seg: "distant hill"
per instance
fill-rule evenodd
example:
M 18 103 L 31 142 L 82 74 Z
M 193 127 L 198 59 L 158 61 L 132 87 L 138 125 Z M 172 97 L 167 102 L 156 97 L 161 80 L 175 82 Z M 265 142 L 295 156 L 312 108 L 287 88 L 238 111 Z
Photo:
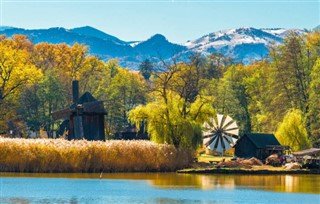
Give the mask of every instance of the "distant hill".
M 160 58 L 165 60 L 169 60 L 174 56 L 178 56 L 182 59 L 186 59 L 192 52 L 199 52 L 203 55 L 208 55 L 213 52 L 218 52 L 231 57 L 240 62 L 247 63 L 251 61 L 266 57 L 268 53 L 268 46 L 272 43 L 282 43 L 284 37 L 290 32 L 296 32 L 302 35 L 305 31 L 297 29 L 283 29 L 279 28 L 267 29 L 259 29 L 247 27 L 225 30 L 211 33 L 192 41 L 189 41 L 181 45 L 170 42 L 162 34 L 157 34 L 144 41 L 140 41 L 127 42 L 90 26 L 69 29 L 61 28 L 37 29 L 26 29 L 10 27 L 0 27 L 0 34 L 5 34 L 10 37 L 16 34 L 20 34 L 27 35 L 31 41 L 35 43 L 46 42 L 54 44 L 63 43 L 71 45 L 75 43 L 81 43 L 89 46 L 91 54 L 100 56 L 105 60 L 112 58 L 118 59 L 121 65 L 133 69 L 137 69 L 141 61 L 147 58 L 151 58 L 155 61 Z
M 121 40 L 116 37 L 103 32 L 95 28 L 89 26 L 86 26 L 82 27 L 70 29 L 70 31 L 81 35 L 86 36 L 93 37 L 105 40 L 110 40 L 117 43 L 122 44 L 127 44 L 127 43 Z
M 260 59 L 266 57 L 268 53 L 268 46 L 272 43 L 282 43 L 284 36 L 291 32 L 297 32 L 302 34 L 304 32 L 302 30 L 292 29 L 259 29 L 248 27 L 242 27 L 244 28 L 239 28 L 220 31 L 211 33 L 193 41 L 190 41 L 185 44 L 189 51 L 198 52 L 202 53 L 207 55 L 213 52 L 218 52 L 231 57 L 239 61 L 244 63 L 248 63 L 253 60 Z
M 187 49 L 186 47 L 179 45 L 171 43 L 162 35 L 160 34 L 156 34 L 147 40 L 139 43 L 135 46 L 134 47 L 135 51 L 140 55 L 144 55 L 148 54 L 152 57 L 160 57 L 165 59 L 169 58 L 178 53 L 182 51 Z

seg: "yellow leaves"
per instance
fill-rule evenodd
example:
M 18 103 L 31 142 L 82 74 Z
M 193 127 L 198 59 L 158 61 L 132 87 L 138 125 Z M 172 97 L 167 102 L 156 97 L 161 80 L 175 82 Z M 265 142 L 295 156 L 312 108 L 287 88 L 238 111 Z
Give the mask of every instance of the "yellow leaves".
M 279 126 L 276 133 L 276 137 L 277 137 L 281 145 L 287 145 L 291 147 L 293 151 L 297 151 L 309 148 L 311 145 L 310 140 L 309 142 L 307 131 L 305 127 L 306 126 L 301 111 L 296 109 L 291 109 L 285 116 L 282 122 Z
M 313 32 L 309 33 L 306 37 L 307 41 L 306 43 L 308 48 L 314 51 L 320 51 L 320 32 L 318 31 Z
M 194 120 L 198 123 L 201 124 L 205 121 L 210 117 L 215 114 L 215 112 L 211 105 L 214 100 L 214 97 L 212 96 L 198 96 L 195 102 L 191 104 L 190 110 L 190 114 L 189 118 Z
M 38 80 L 42 77 L 42 72 L 35 67 L 29 60 L 29 53 L 25 50 L 18 50 L 1 42 L 0 45 L 0 91 L 2 95 L 2 99 L 9 95 L 13 94 L 17 90 L 27 83 L 33 83 Z

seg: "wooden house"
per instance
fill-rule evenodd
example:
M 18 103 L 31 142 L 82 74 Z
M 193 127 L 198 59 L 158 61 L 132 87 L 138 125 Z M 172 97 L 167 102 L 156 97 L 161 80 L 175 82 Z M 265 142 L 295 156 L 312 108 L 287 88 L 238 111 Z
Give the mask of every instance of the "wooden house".
M 243 158 L 249 158 L 254 157 L 263 160 L 265 159 L 272 154 L 282 154 L 283 152 L 284 151 L 289 149 L 289 147 L 287 146 L 281 146 L 279 142 L 273 134 L 252 133 L 243 135 L 236 143 L 234 147 L 235 149 L 235 156 Z
M 67 130 L 67 137 L 69 140 L 76 139 L 99 140 L 105 140 L 104 125 L 104 117 L 107 113 L 104 107 L 103 102 L 96 100 L 89 92 L 85 92 L 79 99 L 79 88 L 78 81 L 73 81 L 72 87 L 73 99 L 73 104 L 69 108 L 54 112 L 52 115 L 54 120 L 61 119 L 66 119 L 61 125 L 61 129 Z

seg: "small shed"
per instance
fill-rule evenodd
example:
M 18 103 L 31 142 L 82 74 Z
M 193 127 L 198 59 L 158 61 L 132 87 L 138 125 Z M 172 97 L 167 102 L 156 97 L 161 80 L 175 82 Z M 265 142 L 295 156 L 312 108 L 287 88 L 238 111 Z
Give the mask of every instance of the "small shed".
M 150 138 L 148 136 L 147 132 L 144 131 L 144 126 L 143 124 L 138 132 L 137 128 L 135 126 L 129 125 L 128 127 L 121 131 L 117 131 L 114 136 L 114 139 L 134 140 L 149 140 Z
M 104 125 L 104 117 L 107 113 L 105 109 L 102 101 L 97 101 L 89 92 L 85 92 L 79 99 L 78 96 L 79 96 L 78 81 L 73 81 L 72 85 L 73 99 L 73 104 L 69 108 L 54 112 L 52 116 L 54 120 L 61 119 L 65 119 L 65 121 L 61 124 L 60 129 L 67 129 L 67 136 L 69 140 L 76 139 L 99 140 L 105 140 Z
M 236 143 L 234 147 L 235 149 L 235 156 L 243 158 L 249 158 L 254 157 L 263 160 L 272 154 L 282 154 L 284 150 L 289 150 L 289 146 L 281 146 L 279 142 L 274 135 L 275 134 L 252 133 L 247 133 L 242 136 Z

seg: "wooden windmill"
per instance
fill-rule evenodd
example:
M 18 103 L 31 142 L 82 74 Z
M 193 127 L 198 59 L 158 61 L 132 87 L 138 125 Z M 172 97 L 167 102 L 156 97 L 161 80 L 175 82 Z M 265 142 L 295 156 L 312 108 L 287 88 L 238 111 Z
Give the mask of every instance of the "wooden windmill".
M 108 113 L 104 108 L 103 101 L 97 101 L 89 92 L 85 92 L 79 99 L 79 81 L 73 81 L 72 84 L 73 104 L 68 108 L 51 113 L 54 120 L 61 119 L 66 119 L 62 124 L 66 124 L 66 128 L 68 132 L 68 140 L 76 139 L 99 140 L 105 140 L 104 127 L 104 116 Z

